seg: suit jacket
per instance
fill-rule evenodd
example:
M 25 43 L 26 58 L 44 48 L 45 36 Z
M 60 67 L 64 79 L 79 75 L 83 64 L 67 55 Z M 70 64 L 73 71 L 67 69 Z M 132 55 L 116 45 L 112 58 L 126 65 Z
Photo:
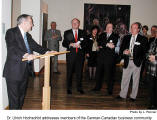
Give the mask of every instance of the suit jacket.
M 139 44 L 135 44 L 133 50 L 133 60 L 134 64 L 138 67 L 140 67 L 140 66 L 142 62 L 145 57 L 146 51 L 147 53 L 147 48 L 148 42 L 147 38 L 139 34 L 138 34 L 135 42 Z M 128 35 L 124 36 L 124 37 L 120 50 L 120 54 L 123 59 L 124 57 L 124 68 L 127 68 L 129 61 L 129 57 L 130 56 L 126 55 L 123 54 L 124 50 L 129 49 L 130 45 L 130 43 L 132 35 Z
M 52 29 L 49 29 L 46 33 L 44 37 L 44 40 L 48 42 L 48 48 L 52 50 L 59 51 L 59 41 L 61 41 L 62 40 L 61 33 L 59 30 L 55 30 L 55 34 L 59 36 L 58 37 L 54 39 L 51 37 L 53 36 Z
M 148 46 L 148 51 L 150 48 L 150 46 L 153 41 L 154 41 L 155 37 L 151 37 L 150 39 L 149 37 Z
M 24 54 L 28 52 L 27 51 L 24 41 L 24 40 L 20 31 L 19 27 L 14 27 L 16 28 L 12 28 L 8 30 L 7 30 L 5 38 L 6 42 L 7 50 L 7 56 L 3 72 L 3 76 L 6 78 L 10 79 L 14 81 L 15 80 L 22 80 L 27 65 L 28 65 L 27 61 L 23 62 L 22 59 Z M 32 37 L 29 33 L 26 34 L 28 42 L 31 52 L 35 51 L 36 52 L 41 53 L 39 54 L 44 54 L 44 53 L 49 50 L 42 47 L 35 42 Z
M 106 58 L 106 56 L 115 57 L 115 49 L 116 48 L 112 49 L 106 46 L 107 44 L 108 43 L 112 41 L 112 42 L 116 47 L 116 45 L 118 41 L 119 36 L 116 34 L 112 33 L 107 40 L 107 33 L 105 32 L 106 33 L 102 33 L 99 38 L 98 41 L 98 46 L 101 46 L 103 48 L 100 48 L 100 52 L 101 56 L 105 56 Z
M 63 47 L 67 48 L 68 52 L 69 51 L 71 52 L 67 54 L 67 57 L 73 57 L 73 55 L 76 55 L 76 48 L 70 47 L 70 45 L 69 47 L 70 43 L 75 43 L 75 40 L 72 29 L 65 31 L 64 34 L 64 39 L 62 43 Z M 79 55 L 79 56 L 84 58 L 85 51 L 86 49 L 85 50 L 86 46 L 86 37 L 85 39 L 86 34 L 85 31 L 84 31 L 80 29 L 78 31 L 78 37 L 77 41 L 80 41 L 81 48 L 78 48 L 78 52 L 77 55 Z

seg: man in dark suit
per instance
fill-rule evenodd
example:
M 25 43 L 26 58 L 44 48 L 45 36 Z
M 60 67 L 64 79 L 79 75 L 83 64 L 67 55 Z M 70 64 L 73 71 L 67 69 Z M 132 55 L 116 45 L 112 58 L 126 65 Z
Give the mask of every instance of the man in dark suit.
M 32 29 L 33 25 L 33 23 L 32 16 L 25 14 L 22 15 L 20 15 L 17 19 L 17 27 L 7 30 L 5 38 L 6 39 L 7 51 L 7 56 L 5 65 L 3 73 L 3 75 L 6 79 L 8 93 L 9 103 L 9 109 L 22 109 L 23 104 L 27 86 L 28 77 L 28 73 L 30 69 L 29 62 L 30 64 L 30 60 L 33 60 L 35 56 L 35 55 L 32 54 L 34 50 L 35 51 L 41 54 L 47 53 L 48 49 L 45 49 L 39 45 L 34 41 L 32 37 L 28 32 Z M 22 58 L 28 58 L 29 61 L 22 62 Z
M 132 88 L 132 92 L 131 92 L 129 100 L 133 102 L 134 100 L 135 102 L 138 91 L 139 82 L 141 67 L 142 62 L 145 56 L 145 54 L 147 50 L 147 46 L 146 46 L 148 42 L 147 38 L 139 34 L 140 29 L 139 28 L 139 24 L 135 22 L 131 26 L 131 33 L 130 35 L 126 35 L 123 40 L 120 50 L 120 54 L 124 60 L 124 65 L 122 78 L 121 85 L 121 90 L 119 96 L 117 96 L 117 99 L 123 99 L 127 98 L 127 94 L 131 77 L 132 76 L 133 81 Z
M 156 37 L 155 33 L 157 30 L 157 25 L 153 25 L 151 28 L 151 36 L 149 40 L 149 45 L 148 45 L 150 48 L 150 44 L 154 41 L 155 36 Z
M 68 30 L 64 32 L 64 37 L 63 44 L 62 42 L 63 47 L 67 48 L 68 51 L 70 51 L 70 53 L 66 54 L 67 70 L 67 94 L 72 94 L 72 76 L 75 70 L 77 82 L 77 91 L 83 94 L 84 92 L 82 88 L 82 75 L 84 62 L 85 56 L 85 32 L 83 30 L 79 29 L 80 23 L 80 21 L 76 18 L 74 18 L 71 23 L 72 23 L 72 29 Z
M 118 35 L 114 34 L 113 31 L 113 25 L 112 23 L 108 23 L 106 26 L 106 32 L 101 34 L 98 40 L 98 45 L 100 49 L 99 53 L 98 51 L 97 62 L 97 66 L 96 70 L 97 68 L 96 75 L 96 85 L 94 89 L 92 90 L 95 91 L 99 91 L 102 87 L 102 83 L 104 75 L 105 73 L 106 77 L 105 75 L 107 82 L 107 87 L 108 93 L 106 94 L 111 95 L 112 95 L 113 85 L 113 80 L 115 65 L 115 61 L 116 63 L 115 58 L 116 56 L 115 51 L 115 47 L 118 41 Z

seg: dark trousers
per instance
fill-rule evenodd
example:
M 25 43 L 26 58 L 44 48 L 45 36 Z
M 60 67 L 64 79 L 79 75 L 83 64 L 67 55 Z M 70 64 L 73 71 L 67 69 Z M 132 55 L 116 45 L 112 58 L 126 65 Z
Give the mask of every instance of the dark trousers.
M 146 60 L 143 60 L 141 68 L 140 76 L 140 80 L 142 81 L 139 81 L 144 83 L 145 82 L 143 78 L 143 72 L 144 74 Z
M 53 68 L 53 64 L 52 59 L 54 58 L 50 57 L 50 86 L 52 83 L 53 78 L 52 80 L 53 76 L 53 71 L 54 73 Z
M 27 67 L 24 74 L 23 79 L 19 80 L 14 80 L 6 78 L 7 88 L 8 93 L 9 105 L 9 109 L 11 110 L 15 110 L 22 109 L 22 107 L 23 105 L 26 92 L 28 80 L 28 65 Z
M 115 61 L 114 57 L 106 56 L 107 57 L 103 56 L 99 56 L 97 60 L 96 75 L 96 84 L 95 89 L 100 90 L 102 87 L 104 75 L 105 75 L 106 80 L 107 84 L 107 88 L 109 94 L 110 92 L 112 95 L 114 81 L 113 78 L 115 71 Z
M 72 78 L 75 71 L 77 83 L 77 90 L 82 90 L 82 78 L 83 70 L 84 60 L 84 56 L 79 54 L 79 53 L 75 54 L 72 55 L 68 56 L 67 57 L 67 90 L 72 90 Z
M 149 101 L 150 105 L 155 105 L 153 106 L 157 107 L 157 77 L 151 75 L 147 75 L 148 88 L 149 94 Z

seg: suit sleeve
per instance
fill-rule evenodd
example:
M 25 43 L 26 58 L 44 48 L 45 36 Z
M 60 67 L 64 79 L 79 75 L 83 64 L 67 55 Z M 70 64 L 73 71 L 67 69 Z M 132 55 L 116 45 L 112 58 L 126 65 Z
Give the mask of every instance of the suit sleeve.
M 86 38 L 86 50 L 85 48 L 86 52 L 87 53 L 89 54 L 91 50 L 91 45 L 92 47 L 91 43 L 90 36 L 86 36 L 85 40 Z
M 121 58 L 124 58 L 125 56 L 123 53 L 126 48 L 126 43 L 127 39 L 126 35 L 123 39 L 122 44 L 121 43 L 119 54 Z
M 10 54 L 11 55 L 7 57 L 12 57 L 13 59 L 20 60 L 20 62 L 22 58 L 25 53 L 21 48 L 19 48 L 15 39 L 15 33 L 14 35 L 13 31 L 9 30 L 6 32 L 5 40 L 6 40 L 7 51 L 9 55 Z
M 67 37 L 67 33 L 68 34 L 65 30 L 64 34 L 64 38 L 62 44 L 62 46 L 68 49 L 69 49 L 70 42 Z
M 103 47 L 104 47 L 103 40 L 103 34 L 101 34 L 97 41 L 98 43 L 99 48 L 100 46 Z
M 82 44 L 80 44 L 82 49 L 86 52 L 86 48 L 88 47 L 87 42 L 87 37 L 86 39 L 87 36 L 85 31 L 83 29 L 82 31 L 82 37 L 84 40 L 80 43 Z
M 51 51 L 49 49 L 45 48 L 44 48 L 40 45 L 36 43 L 33 39 L 31 35 L 29 35 L 30 44 L 30 48 L 34 51 L 41 54 L 45 54 L 47 51 Z
M 58 31 L 58 36 L 57 40 L 60 41 L 62 41 L 61 33 L 62 32 Z

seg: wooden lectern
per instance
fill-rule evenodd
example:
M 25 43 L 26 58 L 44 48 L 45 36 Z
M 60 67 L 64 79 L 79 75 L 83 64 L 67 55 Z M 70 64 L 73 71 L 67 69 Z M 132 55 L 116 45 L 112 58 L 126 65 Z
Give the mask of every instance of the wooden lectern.
M 43 55 L 39 55 L 34 58 L 37 59 L 44 58 L 45 60 L 45 66 L 44 71 L 45 69 L 44 74 L 44 84 L 43 89 L 42 104 L 42 110 L 50 110 L 50 100 L 51 88 L 49 84 L 50 82 L 50 58 L 51 56 L 55 56 L 57 55 L 69 53 L 69 51 L 62 51 L 64 52 L 60 52 L 48 53 Z M 22 61 L 26 61 L 28 59 L 22 59 Z

